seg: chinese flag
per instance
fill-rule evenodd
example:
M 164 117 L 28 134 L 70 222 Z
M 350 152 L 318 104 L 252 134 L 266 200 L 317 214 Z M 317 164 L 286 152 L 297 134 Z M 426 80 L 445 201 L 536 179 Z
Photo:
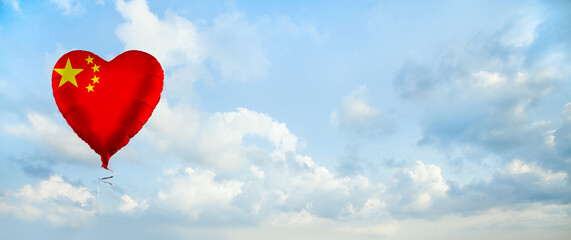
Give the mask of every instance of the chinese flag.
M 158 61 L 151 55 L 141 51 L 127 51 L 108 62 L 93 53 L 86 51 L 77 50 L 65 54 L 55 64 L 52 75 L 52 87 L 55 100 L 59 110 L 76 134 L 92 148 L 101 158 L 103 168 L 107 169 L 109 158 L 128 143 L 131 138 L 136 135 L 151 115 L 160 98 L 163 86 L 164 73 Z

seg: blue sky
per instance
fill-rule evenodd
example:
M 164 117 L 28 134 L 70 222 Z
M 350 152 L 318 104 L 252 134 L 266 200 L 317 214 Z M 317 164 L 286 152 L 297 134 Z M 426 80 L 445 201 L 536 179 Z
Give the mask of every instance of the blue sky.
M 0 194 L 0 232 L 9 239 L 420 239 L 569 239 L 571 235 L 571 92 L 571 4 L 566 1 L 331 1 L 179 1 L 111 0 L 88 1 L 66 0 L 34 1 L 0 0 Z M 161 101 L 147 123 L 129 144 L 112 157 L 109 167 L 115 171 L 114 187 L 102 185 L 99 199 L 97 178 L 109 174 L 100 168 L 99 156 L 75 135 L 57 109 L 49 84 L 54 64 L 64 53 L 77 49 L 88 50 L 108 60 L 129 49 L 147 51 L 158 59 L 166 73 Z

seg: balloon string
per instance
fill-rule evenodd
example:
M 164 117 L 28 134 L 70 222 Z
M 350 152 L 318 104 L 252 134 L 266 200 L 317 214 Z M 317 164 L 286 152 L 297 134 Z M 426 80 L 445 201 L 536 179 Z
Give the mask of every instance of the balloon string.
M 103 239 L 106 239 L 106 234 L 103 219 L 102 221 L 102 216 L 103 214 L 101 201 L 100 192 L 100 183 L 102 182 L 107 184 L 111 186 L 114 186 L 114 184 L 104 180 L 110 179 L 114 177 L 113 175 L 106 177 L 101 177 L 101 167 L 99 170 L 99 175 L 97 189 L 97 195 L 99 207 L 99 218 L 103 235 Z M 114 171 L 108 170 L 112 172 Z
M 110 176 L 106 177 L 100 178 L 100 181 L 107 184 L 111 186 L 114 186 L 114 184 L 110 182 L 106 181 L 105 180 L 113 178 L 115 176 Z
M 103 177 L 100 177 L 99 180 L 100 181 L 107 184 L 111 186 L 114 186 L 114 184 L 108 181 L 106 181 L 104 180 L 110 179 L 114 177 L 114 175 L 110 175 L 112 176 Z M 105 169 L 109 171 L 113 174 L 115 173 L 111 170 L 106 168 Z M 100 169 L 100 174 L 101 172 L 101 167 Z M 101 174 L 99 175 L 101 176 Z
M 105 240 L 106 238 L 104 223 L 102 219 L 102 207 L 100 195 L 100 191 L 101 175 L 101 170 L 99 170 L 99 177 L 97 183 L 97 195 L 99 208 L 99 212 L 98 217 L 99 215 L 99 220 L 101 228 L 101 231 L 103 235 L 103 239 Z

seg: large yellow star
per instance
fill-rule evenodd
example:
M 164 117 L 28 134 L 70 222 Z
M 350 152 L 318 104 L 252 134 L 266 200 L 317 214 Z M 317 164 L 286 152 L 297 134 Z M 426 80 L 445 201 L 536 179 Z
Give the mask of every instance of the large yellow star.
M 70 82 L 77 87 L 78 87 L 75 76 L 83 70 L 84 69 L 73 69 L 71 65 L 70 59 L 68 57 L 67 62 L 65 68 L 61 69 L 53 69 L 62 76 L 59 85 L 60 88 L 65 82 Z

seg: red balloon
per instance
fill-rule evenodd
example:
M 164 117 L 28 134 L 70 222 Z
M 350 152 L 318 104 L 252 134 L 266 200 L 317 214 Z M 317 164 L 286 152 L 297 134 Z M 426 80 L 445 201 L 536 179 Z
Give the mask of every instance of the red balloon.
M 55 100 L 59 110 L 75 133 L 93 149 L 101 158 L 103 168 L 107 169 L 109 158 L 128 143 L 130 139 L 136 135 L 149 118 L 159 101 L 163 86 L 164 73 L 160 64 L 153 56 L 141 51 L 127 51 L 108 62 L 93 53 L 86 51 L 76 50 L 65 54 L 56 62 L 52 75 L 52 87 Z

